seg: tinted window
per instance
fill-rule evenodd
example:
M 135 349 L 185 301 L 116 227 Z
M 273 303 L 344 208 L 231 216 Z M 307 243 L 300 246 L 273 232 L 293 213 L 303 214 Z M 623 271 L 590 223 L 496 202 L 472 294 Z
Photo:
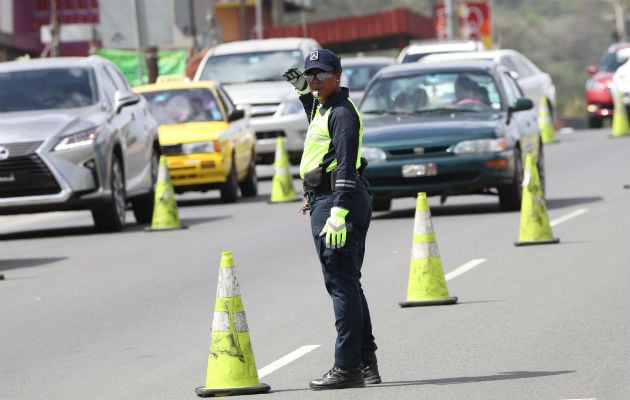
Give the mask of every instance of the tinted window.
M 190 89 L 180 89 L 148 92 L 142 93 L 149 103 L 152 114 L 160 124 L 168 124 L 188 122 L 222 121 L 223 117 L 217 101 L 213 94 L 210 90 L 202 88 L 192 88 Z
M 500 95 L 491 75 L 484 73 L 452 73 L 440 73 L 409 75 L 389 78 L 381 78 L 373 83 L 364 97 L 361 106 L 361 112 L 368 114 L 370 113 L 427 112 L 443 109 L 469 111 L 487 111 L 491 109 L 501 109 Z
M 605 55 L 600 61 L 598 65 L 598 71 L 614 72 L 626 61 L 617 61 L 617 52 L 610 52 Z
M 74 108 L 89 106 L 96 103 L 97 99 L 93 74 L 89 68 L 59 68 L 55 69 L 19 71 L 0 73 L 0 112 Z
M 251 52 L 237 54 L 217 55 L 209 56 L 203 68 L 200 78 L 202 80 L 214 80 L 226 84 L 254 82 L 275 81 L 281 81 L 285 79 L 281 76 L 288 68 L 297 67 L 303 67 L 304 62 L 304 58 L 300 50 L 284 50 L 280 51 Z

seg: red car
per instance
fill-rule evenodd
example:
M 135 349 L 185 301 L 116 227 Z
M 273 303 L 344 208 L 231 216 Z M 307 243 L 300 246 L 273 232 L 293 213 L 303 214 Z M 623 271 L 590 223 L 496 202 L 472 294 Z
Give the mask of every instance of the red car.
M 612 117 L 614 110 L 614 103 L 610 89 L 612 82 L 612 78 L 616 69 L 626 61 L 617 60 L 617 53 L 620 49 L 630 47 L 630 43 L 623 43 L 612 44 L 600 60 L 597 66 L 591 65 L 587 66 L 587 71 L 592 75 L 587 81 L 585 87 L 585 101 L 588 126 L 591 128 L 599 128 L 603 126 L 604 120 Z

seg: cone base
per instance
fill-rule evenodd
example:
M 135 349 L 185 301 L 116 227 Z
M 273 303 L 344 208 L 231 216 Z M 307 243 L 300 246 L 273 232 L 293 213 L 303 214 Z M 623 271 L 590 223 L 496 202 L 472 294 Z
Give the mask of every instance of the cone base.
M 554 238 L 550 239 L 543 240 L 523 241 L 519 241 L 514 243 L 515 246 L 536 245 L 539 244 L 552 244 L 559 243 L 561 239 L 557 238 Z
M 449 305 L 454 304 L 458 301 L 458 297 L 451 297 L 447 298 L 429 300 L 407 301 L 403 301 L 399 302 L 400 307 L 411 307 L 424 306 L 445 305 Z
M 158 231 L 167 231 L 183 229 L 187 229 L 189 227 L 185 226 L 181 226 L 179 227 L 171 227 L 159 228 L 147 227 L 146 226 L 145 231 L 151 232 Z
M 290 202 L 294 202 L 301 201 L 302 199 L 298 197 L 295 197 L 295 198 L 280 200 L 270 200 L 269 199 L 268 204 L 285 203 Z
M 264 383 L 260 383 L 255 386 L 232 388 L 213 388 L 199 387 L 195 389 L 196 394 L 200 397 L 212 397 L 253 394 L 264 393 L 269 392 L 270 386 Z

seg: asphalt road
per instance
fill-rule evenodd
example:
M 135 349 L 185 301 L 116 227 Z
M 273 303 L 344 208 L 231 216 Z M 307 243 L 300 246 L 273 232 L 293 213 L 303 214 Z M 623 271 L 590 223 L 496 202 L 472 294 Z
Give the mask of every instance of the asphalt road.
M 497 198 L 477 196 L 449 198 L 443 206 L 433 197 L 429 201 L 449 293 L 460 298 L 456 305 L 401 309 L 397 303 L 406 297 L 416 199 L 394 200 L 392 212 L 375 213 L 369 235 L 363 282 L 371 308 L 383 384 L 360 389 L 317 392 L 308 390 L 308 382 L 326 372 L 333 364 L 334 320 L 309 235 L 308 217 L 296 213 L 299 202 L 269 203 L 271 181 L 262 180 L 259 197 L 231 205 L 220 204 L 217 193 L 178 196 L 178 212 L 185 229 L 151 233 L 130 222 L 121 234 L 95 234 L 88 211 L 0 217 L 0 305 L 0 399 L 172 400 L 197 398 L 194 388 L 204 386 L 221 251 L 232 251 L 260 381 L 271 385 L 271 393 L 255 395 L 261 398 L 296 399 L 566 400 L 571 399 L 621 400 L 630 398 L 630 340 L 630 307 L 627 295 L 630 291 L 630 137 L 611 138 L 607 129 L 557 134 L 558 142 L 546 146 L 547 210 L 557 244 L 516 247 L 521 213 L 500 213 Z

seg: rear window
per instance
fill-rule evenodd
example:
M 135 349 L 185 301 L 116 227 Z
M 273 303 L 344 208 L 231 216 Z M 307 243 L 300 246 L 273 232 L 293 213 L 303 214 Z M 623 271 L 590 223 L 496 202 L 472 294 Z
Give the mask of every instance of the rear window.
M 288 68 L 297 67 L 302 67 L 304 62 L 304 58 L 300 50 L 278 50 L 273 51 L 249 52 L 245 53 L 221 55 L 213 55 L 207 58 L 207 60 L 200 75 L 200 80 L 214 80 L 226 84 L 231 84 L 255 82 L 278 81 L 284 80 L 282 75 Z
M 0 112 L 28 111 L 52 109 L 63 109 L 84 107 L 97 103 L 95 81 L 91 70 L 86 68 L 58 68 L 54 69 L 0 72 Z

